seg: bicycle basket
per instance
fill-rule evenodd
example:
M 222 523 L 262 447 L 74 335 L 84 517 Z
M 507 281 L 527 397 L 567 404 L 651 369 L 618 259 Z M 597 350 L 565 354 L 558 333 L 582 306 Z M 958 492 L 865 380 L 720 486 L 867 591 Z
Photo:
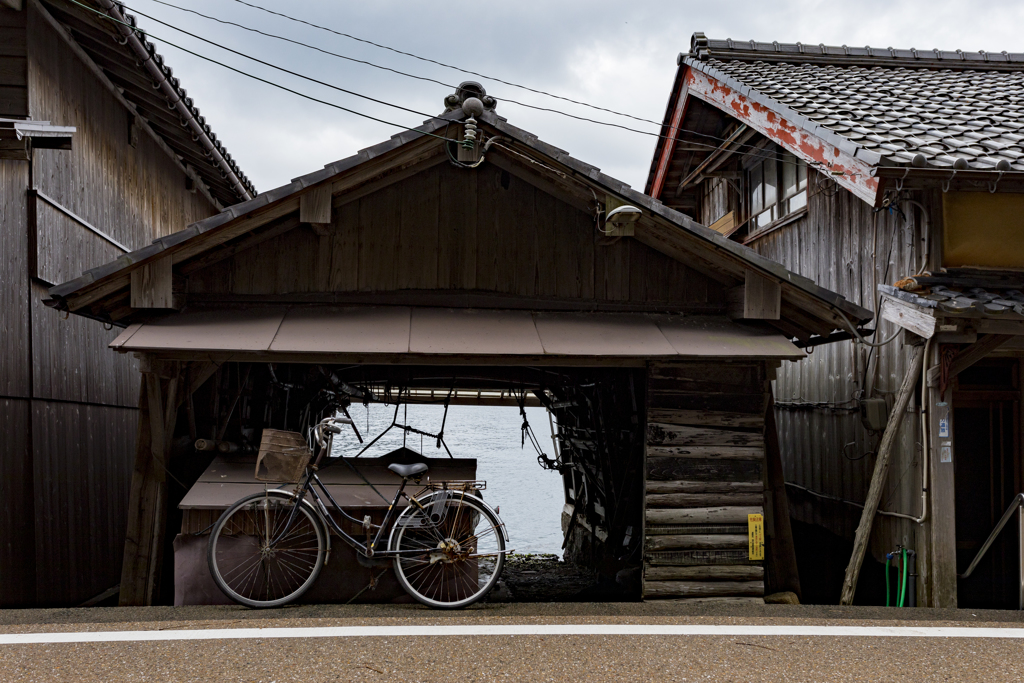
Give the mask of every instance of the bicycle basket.
M 256 465 L 255 478 L 259 481 L 278 483 L 297 482 L 301 479 L 312 455 L 305 439 L 301 433 L 264 428 Z

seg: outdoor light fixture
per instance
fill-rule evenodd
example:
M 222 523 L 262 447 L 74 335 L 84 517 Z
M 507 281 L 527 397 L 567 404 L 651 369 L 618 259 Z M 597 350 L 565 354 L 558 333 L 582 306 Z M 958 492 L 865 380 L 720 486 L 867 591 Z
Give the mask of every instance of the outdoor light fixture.
M 642 214 L 640 209 L 631 205 L 622 205 L 610 211 L 606 217 L 604 233 L 609 236 L 633 236 L 634 232 L 634 224 L 638 221 Z

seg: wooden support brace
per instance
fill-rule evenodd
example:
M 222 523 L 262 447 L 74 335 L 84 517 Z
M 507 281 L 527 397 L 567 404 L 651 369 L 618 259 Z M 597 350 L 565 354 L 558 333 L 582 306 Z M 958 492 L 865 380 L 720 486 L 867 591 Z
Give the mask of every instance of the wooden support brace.
M 766 408 L 764 436 L 766 458 L 764 475 L 765 479 L 764 502 L 766 513 L 766 562 L 768 573 L 767 581 L 770 593 L 791 592 L 802 598 L 802 593 L 791 523 L 775 414 L 775 408 L 773 398 Z
M 750 270 L 746 270 L 744 284 L 731 290 L 728 295 L 728 314 L 731 319 L 779 320 L 781 316 L 781 284 L 777 281 Z
M 300 196 L 300 222 L 309 224 L 319 235 L 327 235 L 327 228 L 332 222 L 331 210 L 332 206 L 332 188 L 330 183 L 314 187 Z
M 951 380 L 964 370 L 978 362 L 1000 346 L 1012 339 L 1016 335 L 1007 335 L 990 334 L 982 336 L 973 344 L 960 351 L 953 359 L 951 366 L 949 367 L 947 381 Z M 927 380 L 929 386 L 936 386 L 941 374 L 941 366 L 937 365 L 928 369 Z
M 179 375 L 163 380 L 154 372 L 143 373 L 140 395 L 139 428 L 135 464 L 129 498 L 128 524 L 122 568 L 120 605 L 153 605 L 159 598 L 166 526 L 167 467 L 179 404 L 178 393 L 180 381 Z
M 172 279 L 172 259 L 169 255 L 143 265 L 131 271 L 131 285 L 130 304 L 132 308 L 149 308 L 172 309 L 177 308 L 173 292 Z
M 911 363 L 898 393 L 878 450 L 875 466 L 860 522 L 856 531 L 853 553 L 846 571 L 841 598 L 841 605 L 852 605 L 861 566 L 867 550 L 871 530 L 880 500 L 891 454 L 908 405 L 914 391 L 923 366 L 923 354 L 920 347 L 913 347 Z

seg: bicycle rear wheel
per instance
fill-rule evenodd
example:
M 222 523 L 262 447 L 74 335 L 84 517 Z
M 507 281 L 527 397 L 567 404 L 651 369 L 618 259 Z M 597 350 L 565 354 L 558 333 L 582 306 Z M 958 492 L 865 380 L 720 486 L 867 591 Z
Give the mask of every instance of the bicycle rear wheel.
M 313 584 L 323 566 L 327 552 L 328 534 L 318 515 L 307 504 L 298 504 L 287 492 L 266 491 L 242 498 L 225 511 L 213 527 L 208 546 L 208 560 L 212 576 L 220 589 L 233 600 L 248 607 L 263 608 L 284 605 L 298 598 Z M 285 527 L 294 509 L 295 513 L 290 526 Z
M 397 522 L 391 549 L 399 553 L 394 562 L 395 573 L 402 587 L 419 602 L 434 608 L 456 609 L 468 606 L 483 598 L 496 585 L 504 565 L 505 541 L 500 522 L 489 509 L 472 496 L 453 494 L 444 505 L 443 519 L 437 525 L 430 522 L 423 510 L 414 509 L 404 514 Z M 433 503 L 425 502 L 426 510 L 433 512 Z

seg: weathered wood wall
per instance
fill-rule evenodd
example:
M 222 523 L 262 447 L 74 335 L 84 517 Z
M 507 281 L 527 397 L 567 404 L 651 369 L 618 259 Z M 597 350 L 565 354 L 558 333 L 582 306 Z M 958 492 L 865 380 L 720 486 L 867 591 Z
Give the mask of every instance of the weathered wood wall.
M 375 292 L 442 289 L 480 291 L 523 296 L 638 303 L 664 302 L 667 308 L 722 307 L 723 293 L 702 275 L 630 238 L 602 246 L 593 216 L 571 206 L 509 172 L 493 168 L 471 173 L 444 163 L 347 204 L 343 195 L 335 198 L 333 222 L 322 237 L 304 225 L 191 275 L 188 285 L 189 298 L 213 294 L 240 294 L 251 295 L 326 292 Z
M 764 413 L 766 407 L 765 370 L 761 364 L 652 363 L 648 369 L 648 385 L 645 516 L 644 599 L 721 600 L 758 600 L 764 595 L 764 562 L 749 560 L 747 514 L 764 514 Z
M 130 249 L 137 249 L 150 243 L 152 239 L 184 229 L 187 224 L 211 215 L 214 211 L 203 195 L 185 190 L 186 176 L 149 135 L 137 134 L 135 147 L 131 143 L 131 115 L 68 47 L 46 20 L 30 7 L 28 11 L 28 72 L 30 107 L 33 118 L 49 120 L 56 125 L 77 127 L 72 150 L 35 150 L 33 162 L 33 182 L 35 187 Z M 46 235 L 51 227 L 45 219 L 38 229 Z M 63 252 L 52 256 L 60 258 L 75 258 Z
M 816 348 L 806 360 L 781 366 L 775 386 L 778 424 L 786 481 L 818 494 L 860 503 L 866 496 L 881 433 L 871 434 L 862 426 L 855 397 L 881 397 L 891 401 L 907 369 L 909 351 L 899 339 L 874 352 L 845 341 Z M 906 219 L 897 211 L 874 211 L 870 206 L 819 175 L 811 173 L 808 215 L 755 240 L 749 245 L 763 255 L 866 308 L 877 312 L 877 283 L 891 283 L 920 267 L 924 235 L 920 209 L 905 202 L 900 205 Z M 920 516 L 921 481 L 918 408 L 916 399 L 904 423 L 891 464 L 881 509 Z M 790 486 L 790 505 L 793 518 L 824 527 L 838 535 L 852 540 L 861 509 Z M 877 559 L 900 543 L 914 547 L 919 526 L 893 517 L 878 517 L 871 548 Z M 873 339 L 878 342 L 892 335 L 894 327 L 886 322 Z M 927 206 L 934 205 L 934 198 L 917 196 Z M 929 215 L 939 216 L 937 206 Z
M 0 117 L 26 118 L 29 113 L 29 107 L 27 90 L 27 64 L 25 31 L 26 11 L 16 11 L 0 6 Z
M 119 332 L 78 316 L 67 319 L 40 304 L 48 286 L 115 258 L 121 251 L 29 192 L 34 188 L 131 249 L 215 212 L 203 196 L 186 191 L 184 175 L 150 137 L 141 134 L 131 147 L 128 113 L 31 6 L 20 13 L 26 24 L 21 40 L 0 40 L 0 110 L 7 101 L 4 88 L 11 52 L 21 44 L 25 49 L 27 114 L 60 126 L 76 126 L 72 150 L 34 150 L 31 161 L 0 160 L 0 236 L 4 252 L 0 264 L 0 426 L 6 436 L 0 449 L 0 605 L 75 605 L 119 583 L 126 517 L 136 427 L 138 379 L 133 360 L 108 351 L 107 344 Z M 0 10 L 0 38 L 14 36 L 8 25 L 11 12 Z

